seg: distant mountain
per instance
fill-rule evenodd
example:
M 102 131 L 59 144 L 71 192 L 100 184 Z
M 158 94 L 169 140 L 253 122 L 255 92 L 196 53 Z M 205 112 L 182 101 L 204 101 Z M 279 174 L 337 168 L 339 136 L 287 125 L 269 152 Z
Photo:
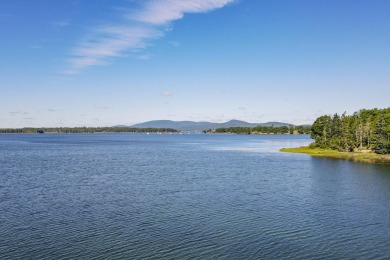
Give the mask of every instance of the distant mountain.
M 288 126 L 292 124 L 280 122 L 253 123 L 249 123 L 244 121 L 236 120 L 231 120 L 227 122 L 223 123 L 202 122 L 186 121 L 157 120 L 152 120 L 154 121 L 150 121 L 133 125 L 129 127 L 138 128 L 171 128 L 182 131 L 201 131 L 211 129 L 221 128 L 238 127 L 245 127 L 268 126 Z

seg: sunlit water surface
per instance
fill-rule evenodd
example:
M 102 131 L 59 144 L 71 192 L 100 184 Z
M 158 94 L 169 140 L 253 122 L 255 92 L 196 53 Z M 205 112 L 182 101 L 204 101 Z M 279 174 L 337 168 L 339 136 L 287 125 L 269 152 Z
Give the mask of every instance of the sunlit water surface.
M 360 163 L 311 157 L 299 154 L 279 153 L 278 148 L 300 146 L 310 143 L 309 136 L 296 136 L 184 135 L 108 134 L 83 135 L 0 135 L 0 259 L 7 259 L 162 259 L 263 259 L 267 258 L 286 259 L 337 259 L 341 258 L 390 259 L 390 166 Z

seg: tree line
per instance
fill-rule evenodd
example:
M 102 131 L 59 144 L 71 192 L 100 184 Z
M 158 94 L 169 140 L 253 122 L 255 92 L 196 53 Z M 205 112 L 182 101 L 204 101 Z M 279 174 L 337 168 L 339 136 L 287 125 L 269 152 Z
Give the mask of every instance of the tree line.
M 353 115 L 348 115 L 344 112 L 340 117 L 337 113 L 332 116 L 324 115 L 316 119 L 311 128 L 311 137 L 315 140 L 310 146 L 313 148 L 324 148 L 342 151 L 370 150 L 380 154 L 390 154 L 390 108 L 382 109 L 363 109 L 352 114 Z
M 0 129 L 0 133 L 24 133 L 28 134 L 39 133 L 149 133 L 147 132 L 154 133 L 176 133 L 179 131 L 174 129 L 168 128 L 142 128 L 120 127 L 51 127 L 47 128 L 6 128 Z
M 218 128 L 214 130 L 210 129 L 203 132 L 205 133 L 219 133 L 242 134 L 309 134 L 310 132 L 311 127 L 309 126 L 294 126 L 290 125 L 292 126 L 267 126 L 245 127 L 236 127 L 222 128 Z

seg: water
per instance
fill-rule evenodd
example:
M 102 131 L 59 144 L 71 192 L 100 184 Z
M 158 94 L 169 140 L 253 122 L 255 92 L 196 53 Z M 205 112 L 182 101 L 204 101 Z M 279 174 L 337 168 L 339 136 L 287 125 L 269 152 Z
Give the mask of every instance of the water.
M 304 136 L 174 135 L 115 134 L 97 134 L 93 135 L 0 135 L 0 259 L 7 259 L 263 259 L 331 259 L 350 258 L 373 259 L 390 259 L 390 166 L 317 158 L 299 154 L 279 153 L 278 148 L 300 146 L 310 143 L 310 138 Z

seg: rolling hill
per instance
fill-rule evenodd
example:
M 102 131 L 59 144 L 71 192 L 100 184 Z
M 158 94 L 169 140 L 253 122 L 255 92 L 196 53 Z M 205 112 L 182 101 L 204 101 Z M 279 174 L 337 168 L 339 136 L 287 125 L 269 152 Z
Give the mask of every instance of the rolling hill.
M 206 122 L 184 121 L 159 120 L 158 120 L 155 120 L 128 126 L 134 128 L 171 128 L 176 129 L 182 131 L 201 131 L 211 129 L 221 128 L 236 127 L 246 127 L 267 126 L 288 126 L 292 124 L 281 122 L 277 122 L 255 123 L 249 123 L 244 121 L 236 120 L 231 120 L 227 122 L 221 123 Z

